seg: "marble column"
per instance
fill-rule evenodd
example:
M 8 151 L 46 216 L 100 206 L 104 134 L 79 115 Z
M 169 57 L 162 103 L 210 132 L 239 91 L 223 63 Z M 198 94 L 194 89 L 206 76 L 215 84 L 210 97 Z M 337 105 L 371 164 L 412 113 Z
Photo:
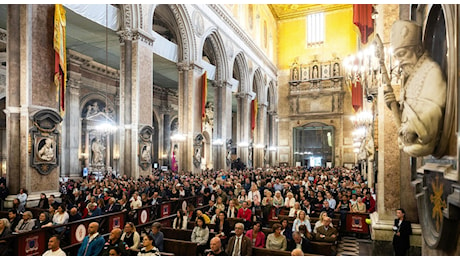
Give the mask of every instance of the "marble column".
M 81 82 L 81 73 L 78 71 L 69 71 L 67 87 L 66 104 L 67 110 L 66 108 L 65 123 L 63 129 L 64 152 L 62 157 L 66 159 L 62 161 L 63 167 L 61 167 L 61 176 L 67 176 L 71 178 L 82 177 L 81 162 L 79 156 L 79 146 L 81 134 L 81 120 L 79 99 Z M 80 68 L 77 64 L 76 68 Z
M 32 140 L 29 134 L 29 130 L 32 126 L 31 116 L 42 109 L 51 109 L 58 112 L 58 104 L 56 100 L 56 88 L 53 81 L 54 65 L 53 33 L 54 23 L 54 5 L 37 5 L 8 5 L 6 23 L 8 35 L 7 44 L 7 75 L 5 112 L 6 116 L 7 178 L 7 184 L 11 194 L 17 193 L 20 188 L 26 188 L 30 194 L 28 206 L 34 206 L 33 200 L 38 199 L 40 192 L 50 193 L 58 191 L 59 183 L 60 168 L 56 167 L 48 175 L 42 175 L 30 166 L 30 158 L 32 150 Z M 10 202 L 8 198 L 5 206 L 10 206 Z
M 201 88 L 203 68 L 200 67 L 187 61 L 188 62 L 180 62 L 177 64 L 179 72 L 179 114 L 179 122 L 178 133 L 185 136 L 185 140 L 179 142 L 178 147 L 178 154 L 176 158 L 178 162 L 179 171 L 191 171 L 196 174 L 201 170 L 193 165 L 193 143 L 195 136 L 201 133 Z
M 212 139 L 215 140 L 219 139 L 222 140 L 222 145 L 215 145 L 212 147 L 213 153 L 213 163 L 214 169 L 227 169 L 226 158 L 226 153 L 227 149 L 226 144 L 226 140 L 231 137 L 231 130 L 232 129 L 228 127 L 229 123 L 231 128 L 231 90 L 231 85 L 226 82 L 220 81 L 213 81 L 213 87 L 215 88 L 214 107 L 214 118 L 213 135 Z
M 163 164 L 164 166 L 166 162 L 170 168 L 171 166 L 172 153 L 171 140 L 171 126 L 170 128 L 171 121 L 169 111 L 165 111 L 163 115 L 163 137 L 162 142 L 163 144 L 162 155 L 166 155 L 163 159 Z
M 137 29 L 128 29 L 118 32 L 120 36 L 121 48 L 120 85 L 120 125 L 125 127 L 121 130 L 120 137 L 120 173 L 137 178 L 141 175 L 146 175 L 151 173 L 151 165 L 144 171 L 139 165 L 139 135 L 139 130 L 146 125 L 152 126 L 152 119 L 153 79 L 153 59 L 152 48 L 154 41 L 147 33 Z
M 238 156 L 244 164 L 248 165 L 248 155 L 249 155 L 247 146 L 239 146 L 240 142 L 250 143 L 250 127 L 251 119 L 250 114 L 251 108 L 250 110 L 251 98 L 248 93 L 239 93 L 237 94 L 239 110 L 238 111 L 238 133 L 237 148 L 237 152 Z
M 254 168 L 264 167 L 264 149 L 268 149 L 268 147 L 266 148 L 267 143 L 266 142 L 265 137 L 268 132 L 268 129 L 266 129 L 267 111 L 267 103 L 258 103 L 258 109 L 255 133 L 255 138 L 254 157 Z
M 378 142 L 379 146 L 378 157 L 378 173 L 376 185 L 376 213 L 371 214 L 372 224 L 372 236 L 374 240 L 392 241 L 393 235 L 392 228 L 396 209 L 403 206 L 411 207 L 409 204 L 415 205 L 415 194 L 410 184 L 410 167 L 407 161 L 408 157 L 401 152 L 398 146 L 398 129 L 394 121 L 391 110 L 385 105 L 384 98 L 383 87 L 379 87 L 377 107 L 378 111 Z M 377 11 L 379 15 L 376 22 L 377 26 L 375 31 L 379 34 L 385 47 L 389 48 L 391 26 L 395 20 L 399 19 L 399 5 L 377 5 Z M 400 85 L 393 81 L 392 84 L 396 97 L 400 97 Z M 419 226 L 413 224 L 413 234 L 419 236 L 420 232 Z M 416 241 L 420 241 L 420 237 L 411 240 L 412 242 Z M 406 198 L 403 203 L 401 198 Z

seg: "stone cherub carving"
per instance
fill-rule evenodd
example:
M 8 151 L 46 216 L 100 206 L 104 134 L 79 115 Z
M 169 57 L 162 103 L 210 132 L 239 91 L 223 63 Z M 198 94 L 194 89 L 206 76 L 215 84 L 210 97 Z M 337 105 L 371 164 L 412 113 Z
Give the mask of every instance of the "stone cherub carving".
M 401 90 L 399 104 L 396 101 L 394 91 L 393 93 L 385 68 L 384 75 L 386 79 L 387 86 L 385 90 L 385 101 L 388 107 L 392 109 L 399 129 L 398 134 L 398 141 L 400 148 L 409 155 L 416 157 L 429 155 L 433 153 L 439 140 L 443 119 L 446 102 L 446 82 L 443 76 L 440 66 L 424 51 L 421 38 L 421 27 L 416 22 L 399 20 L 393 24 L 391 31 L 391 45 L 394 51 L 394 56 L 398 61 L 403 73 L 404 78 Z M 383 64 L 381 57 L 381 65 Z

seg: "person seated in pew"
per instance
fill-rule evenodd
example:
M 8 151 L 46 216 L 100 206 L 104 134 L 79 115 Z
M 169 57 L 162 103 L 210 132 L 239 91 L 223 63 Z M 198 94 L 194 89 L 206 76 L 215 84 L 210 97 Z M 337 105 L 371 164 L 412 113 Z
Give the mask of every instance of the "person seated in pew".
M 223 198 L 220 196 L 218 196 L 216 200 L 216 204 L 215 205 L 216 209 L 220 209 L 221 211 L 225 211 L 225 207 L 226 209 L 224 202 L 223 203 Z
M 102 256 L 109 256 L 109 251 L 117 247 L 120 251 L 122 256 L 128 256 L 131 254 L 128 252 L 129 248 L 128 245 L 123 241 L 121 240 L 122 230 L 119 228 L 114 228 L 110 233 L 109 237 L 99 255 Z
M 297 217 L 299 212 L 301 211 L 301 207 L 299 202 L 295 202 L 294 205 L 294 207 L 290 208 L 290 210 L 288 216 L 291 217 Z
M 13 241 L 10 239 L 1 239 L 10 235 L 11 235 L 10 222 L 5 218 L 1 218 L 0 221 L 0 255 L 4 256 L 5 255 L 10 255 L 13 247 L 11 245 Z
M 317 229 L 321 226 L 324 225 L 324 221 L 327 216 L 327 212 L 324 211 L 320 213 L 319 219 L 315 224 L 313 231 L 314 235 L 315 234 L 317 233 Z M 333 227 L 333 225 L 334 224 L 330 223 L 329 227 Z
M 210 224 L 211 221 L 208 215 L 207 215 L 200 210 L 197 210 L 196 212 L 196 216 L 195 223 L 196 221 L 199 217 L 203 217 L 204 220 L 206 224 Z
M 306 239 L 307 238 L 302 237 L 301 233 L 297 231 L 296 230 L 293 234 L 293 238 L 292 240 L 288 242 L 287 250 L 289 251 L 293 251 L 295 249 L 301 249 L 303 253 L 310 253 L 310 255 L 313 251 L 311 245 L 310 240 Z
M 215 227 L 216 237 L 218 237 L 221 239 L 221 243 L 224 248 L 226 246 L 231 232 L 231 228 L 229 222 L 226 217 L 226 213 L 222 211 L 221 211 L 215 223 Z
M 40 229 L 45 227 L 49 227 L 53 225 L 51 219 L 50 221 L 49 215 L 47 212 L 44 212 L 40 213 L 38 220 L 35 221 L 35 226 L 33 227 L 34 231 L 36 229 Z
M 30 211 L 26 211 L 25 213 L 24 211 L 23 217 L 19 222 L 15 229 L 15 232 L 18 233 L 23 233 L 32 230 L 35 225 L 35 220 L 31 218 L 33 218 L 33 217 L 32 213 Z
M 334 209 L 329 206 L 329 202 L 326 200 L 324 200 L 323 203 L 323 209 L 322 207 L 321 211 L 325 211 L 327 213 L 328 217 L 333 218 L 335 214 L 334 213 Z
M 154 240 L 153 236 L 149 234 L 150 235 L 144 235 L 142 242 L 143 247 L 141 249 L 137 255 L 138 256 L 160 256 L 160 251 L 155 247 Z
M 201 216 L 197 218 L 196 224 L 192 232 L 191 237 L 191 242 L 197 243 L 197 250 L 196 254 L 199 255 L 204 255 L 204 250 L 205 252 L 207 241 L 208 243 L 209 235 L 209 229 L 206 224 L 204 218 Z
M 287 249 L 287 241 L 285 236 L 281 234 L 282 227 L 281 224 L 275 223 L 272 227 L 273 233 L 272 233 L 267 236 L 266 247 L 267 249 L 278 250 L 283 250 L 283 251 Z
M 277 219 L 279 214 L 281 210 L 284 206 L 284 199 L 281 194 L 281 192 L 282 191 L 278 190 L 276 192 L 275 190 L 275 195 L 273 199 L 273 205 L 275 208 L 275 216 L 272 218 Z
M 252 221 L 251 220 L 252 212 L 250 208 L 249 210 L 249 205 L 247 201 L 244 201 L 241 208 L 238 211 L 237 218 L 243 218 L 244 224 L 246 230 L 249 229 L 250 226 Z
M 313 240 L 314 238 L 313 233 L 308 231 L 306 226 L 304 225 L 300 225 L 299 228 L 299 232 L 301 233 L 302 237 L 307 239 L 309 240 Z
M 210 250 L 207 255 L 208 256 L 227 256 L 226 252 L 222 250 L 221 239 L 217 238 L 219 237 L 215 237 L 210 240 Z
M 292 229 L 293 233 L 295 231 L 299 231 L 299 226 L 304 225 L 305 225 L 310 233 L 312 232 L 311 225 L 309 220 L 310 220 L 309 216 L 302 210 L 300 210 L 296 218 L 293 223 Z
M 287 219 L 283 219 L 280 221 L 281 227 L 281 234 L 285 236 L 287 240 L 291 240 L 292 238 L 292 228 L 289 224 L 289 223 Z
M 304 256 L 304 254 L 301 249 L 295 248 L 297 249 L 292 250 L 291 252 L 291 256 Z
M 70 210 L 69 214 L 69 218 L 68 222 L 70 223 L 71 222 L 77 221 L 82 219 L 82 217 L 80 213 L 79 213 L 77 208 L 76 207 L 72 207 Z
M 236 218 L 237 216 L 238 210 L 235 205 L 235 201 L 230 199 L 229 204 L 227 211 L 227 218 Z
M 164 235 L 162 231 L 161 233 L 161 223 L 157 222 L 154 222 L 151 227 L 152 228 L 150 234 L 151 235 L 152 235 L 155 241 L 154 245 L 158 248 L 160 252 L 163 252 L 164 246 Z
M 183 230 L 187 229 L 187 224 L 188 220 L 187 215 L 186 216 L 182 210 L 183 209 L 178 209 L 176 213 L 176 218 L 174 218 L 172 226 L 172 228 L 177 229 L 183 229 Z
M 246 236 L 251 239 L 253 248 L 254 247 L 265 248 L 265 235 L 262 231 L 261 228 L 262 224 L 259 222 L 255 222 L 252 229 L 247 231 Z
M 234 229 L 235 235 L 230 238 L 227 247 L 225 251 L 227 255 L 232 256 L 251 256 L 252 254 L 252 245 L 251 241 L 248 237 L 244 236 L 244 224 L 240 222 L 239 222 L 235 224 L 235 228 Z
M 13 233 L 15 231 L 16 227 L 21 219 L 20 213 L 19 215 L 16 210 L 12 209 L 11 208 L 8 212 L 8 220 L 10 225 L 10 229 Z
M 220 208 L 216 208 L 214 216 L 213 214 L 211 218 L 210 224 L 215 224 L 216 220 L 217 219 L 219 214 L 221 211 L 221 209 Z
M 315 239 L 318 241 L 333 242 L 335 242 L 337 239 L 337 231 L 334 227 L 330 227 L 329 224 L 331 224 L 332 221 L 330 217 L 326 217 L 324 220 L 324 225 L 318 227 Z
M 131 255 L 136 255 L 139 250 L 138 248 L 140 243 L 140 236 L 136 229 L 135 225 L 131 222 L 127 222 L 125 225 L 123 233 L 121 237 L 121 240 L 125 242 L 129 248 Z

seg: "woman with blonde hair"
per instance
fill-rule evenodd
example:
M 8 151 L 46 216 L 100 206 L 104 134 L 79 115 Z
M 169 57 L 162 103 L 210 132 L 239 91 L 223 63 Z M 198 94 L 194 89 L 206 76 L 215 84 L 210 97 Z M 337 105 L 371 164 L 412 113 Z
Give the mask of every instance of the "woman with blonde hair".
M 294 205 L 295 206 L 291 208 L 288 215 L 290 217 L 297 217 L 300 211 L 301 211 L 301 207 L 299 202 L 295 202 Z
M 295 202 L 296 202 L 292 192 L 288 192 L 285 199 L 284 206 L 288 208 L 289 209 L 293 207 L 294 207 Z
M 305 211 L 301 210 L 300 210 L 296 219 L 294 220 L 292 230 L 293 232 L 298 231 L 299 231 L 299 226 L 304 225 L 306 226 L 308 232 L 310 233 L 312 232 L 311 225 L 309 219 L 310 219 L 308 215 L 306 215 Z
M 273 205 L 275 208 L 275 217 L 278 218 L 278 216 L 282 207 L 284 207 L 284 198 L 282 196 L 280 191 L 278 190 L 277 190 L 273 199 Z
M 137 255 L 138 249 L 140 242 L 140 236 L 136 229 L 135 225 L 131 222 L 127 222 L 124 228 L 123 233 L 120 240 L 125 242 L 131 252 L 136 252 Z M 136 255 L 135 254 L 131 254 L 134 255 Z
M 319 227 L 324 225 L 324 221 L 328 216 L 326 211 L 322 211 L 320 214 L 319 219 L 315 224 L 313 231 L 313 233 L 317 233 L 317 230 Z M 330 224 L 330 227 L 333 227 L 332 221 Z

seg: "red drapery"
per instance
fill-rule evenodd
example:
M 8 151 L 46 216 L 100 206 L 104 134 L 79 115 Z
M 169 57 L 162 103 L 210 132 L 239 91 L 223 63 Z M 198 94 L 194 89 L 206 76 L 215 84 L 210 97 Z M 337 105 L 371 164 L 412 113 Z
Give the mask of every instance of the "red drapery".
M 353 4 L 353 23 L 358 27 L 361 34 L 361 43 L 366 44 L 368 40 L 368 37 L 373 33 L 374 29 L 373 21 L 372 16 L 372 4 Z
M 352 105 L 355 112 L 356 112 L 362 107 L 363 103 L 363 92 L 361 84 L 358 80 L 356 83 L 352 84 Z
M 65 112 L 65 104 L 66 82 L 66 76 L 67 72 L 66 63 L 66 12 L 61 4 L 55 4 L 54 25 L 54 32 L 53 47 L 55 51 L 55 63 L 54 82 L 56 86 L 57 90 L 57 101 L 59 101 L 59 105 L 61 117 L 63 117 Z

